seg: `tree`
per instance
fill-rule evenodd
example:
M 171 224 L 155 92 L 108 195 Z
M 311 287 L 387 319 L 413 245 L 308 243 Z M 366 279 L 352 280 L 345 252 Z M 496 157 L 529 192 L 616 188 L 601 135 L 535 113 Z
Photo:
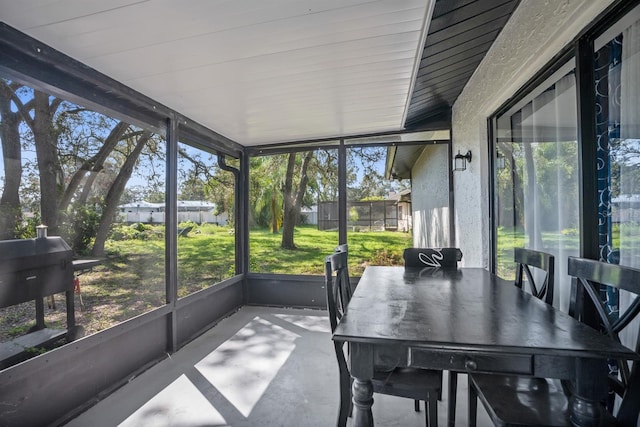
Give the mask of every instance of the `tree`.
M 303 198 L 306 192 L 309 179 L 307 172 L 309 164 L 313 157 L 314 151 L 309 151 L 300 154 L 301 160 L 298 173 L 296 173 L 296 165 L 298 157 L 296 153 L 290 153 L 288 158 L 283 195 L 284 204 L 283 225 L 283 232 L 282 236 L 281 247 L 285 249 L 296 249 L 294 242 L 294 229 L 300 216 Z M 297 178 L 296 183 L 293 182 Z
M 131 176 L 137 161 L 142 151 L 153 134 L 149 131 L 144 131 L 136 140 L 132 137 L 130 143 L 133 147 L 126 157 L 126 159 L 117 176 L 110 188 L 105 200 L 105 204 L 96 234 L 94 245 L 92 251 L 92 256 L 104 256 L 104 247 L 110 227 L 117 211 L 118 204 L 123 193 L 127 182 Z
M 21 118 L 19 112 L 13 112 L 11 106 L 17 87 L 16 83 L 6 83 L 0 79 L 0 137 L 2 141 L 3 164 L 5 173 L 3 189 L 0 199 L 0 240 L 12 239 L 17 237 L 15 234 L 16 226 L 21 218 L 21 212 L 19 194 L 20 184 L 22 177 L 22 160 L 19 129 Z
M 253 212 L 254 219 L 260 224 L 268 226 L 272 233 L 276 233 L 281 229 L 283 218 L 283 189 L 286 173 L 286 155 L 271 155 L 273 156 L 256 157 L 251 160 L 251 188 Z
M 84 187 L 86 189 L 90 189 L 97 175 L 104 167 L 105 162 L 125 133 L 129 128 L 130 124 L 123 122 L 119 122 L 114 126 L 97 153 L 89 159 L 84 160 L 79 168 L 73 174 L 64 192 L 59 205 L 60 211 L 65 211 L 83 180 L 89 174 Z M 88 191 L 83 191 L 79 201 L 82 205 L 86 202 L 88 195 Z
M 62 101 L 61 99 L 52 97 L 40 91 L 34 90 L 34 98 L 33 119 L 26 121 L 32 130 L 35 144 L 40 184 L 40 210 L 43 223 L 48 226 L 52 234 L 58 234 L 59 220 L 58 202 L 64 190 L 64 178 L 57 151 L 58 146 L 57 135 L 57 130 L 54 124 L 54 117 Z

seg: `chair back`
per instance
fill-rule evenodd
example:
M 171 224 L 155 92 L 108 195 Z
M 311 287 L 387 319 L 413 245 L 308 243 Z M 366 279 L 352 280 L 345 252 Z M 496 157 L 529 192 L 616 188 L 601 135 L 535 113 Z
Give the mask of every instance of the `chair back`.
M 351 292 L 347 268 L 347 252 L 337 252 L 325 258 L 325 284 L 327 300 L 327 307 L 329 314 L 332 332 L 334 332 L 338 323 L 346 311 L 349 302 L 351 298 Z
M 568 257 L 568 274 L 576 279 L 576 286 L 573 286 L 571 303 L 583 307 L 581 297 L 586 294 L 595 306 L 603 332 L 620 343 L 619 334 L 628 327 L 640 312 L 640 269 L 575 257 Z M 636 425 L 640 409 L 640 363 L 635 360 L 631 366 L 625 361 L 618 361 L 618 373 L 610 374 L 609 379 L 611 388 L 622 400 L 616 417 L 621 425 Z M 600 297 L 600 286 L 608 286 L 623 290 L 633 295 L 633 301 L 625 311 L 620 313 L 617 319 L 610 319 L 605 306 Z M 640 353 L 640 328 L 637 322 L 633 322 L 632 328 L 637 328 L 636 335 L 636 353 Z
M 554 256 L 548 253 L 529 249 L 519 248 L 515 248 L 514 260 L 517 264 L 516 277 L 515 285 L 522 289 L 525 275 L 532 295 L 552 305 L 554 296 L 554 268 L 555 260 Z M 535 281 L 532 273 L 531 268 L 535 268 L 539 271 L 543 272 L 544 276 L 542 283 Z
M 355 290 L 355 288 L 352 284 L 348 272 L 348 266 L 344 274 L 345 278 L 345 282 L 344 286 L 347 297 L 350 301 L 351 296 Z M 348 263 L 348 244 L 341 244 L 336 246 L 334 250 L 337 254 L 338 253 L 342 252 L 347 254 L 347 265 Z
M 460 249 L 456 248 L 408 248 L 404 250 L 403 255 L 405 267 L 415 267 L 424 268 L 428 267 L 435 268 L 457 269 L 457 262 L 462 259 L 462 253 Z

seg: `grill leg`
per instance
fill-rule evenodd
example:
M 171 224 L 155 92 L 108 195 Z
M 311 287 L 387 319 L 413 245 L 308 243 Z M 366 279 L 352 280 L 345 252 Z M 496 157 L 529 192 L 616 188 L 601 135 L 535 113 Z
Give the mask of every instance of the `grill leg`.
M 44 315 L 44 302 L 42 297 L 39 297 L 35 299 L 36 312 L 36 323 L 35 330 L 40 330 L 45 328 Z
M 76 324 L 75 319 L 74 291 L 72 290 L 65 291 L 67 314 L 67 327 L 69 331 L 74 328 Z

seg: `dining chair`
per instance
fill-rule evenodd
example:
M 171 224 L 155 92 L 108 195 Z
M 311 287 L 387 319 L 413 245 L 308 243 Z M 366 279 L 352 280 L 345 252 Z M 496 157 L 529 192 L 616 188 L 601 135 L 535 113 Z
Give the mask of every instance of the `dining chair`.
M 403 252 L 404 266 L 410 268 L 423 268 L 434 269 L 438 268 L 447 269 L 457 269 L 457 263 L 462 260 L 462 251 L 458 248 L 406 248 Z M 448 425 L 455 425 L 455 412 L 457 396 L 457 373 L 453 371 L 449 371 L 448 390 Z
M 526 278 L 529 288 L 532 295 L 544 301 L 548 304 L 553 305 L 554 291 L 555 260 L 553 255 L 545 252 L 530 249 L 520 248 L 515 248 L 514 255 L 514 260 L 517 264 L 516 273 L 515 285 L 522 289 Z M 534 278 L 535 270 L 542 274 L 542 280 L 536 281 Z M 533 273 L 531 268 L 535 268 Z
M 389 368 L 375 366 L 372 381 L 374 393 L 384 394 L 413 399 L 415 401 L 425 400 L 425 417 L 427 426 L 437 426 L 437 398 L 441 394 L 442 376 L 442 371 L 408 368 Z M 325 283 L 329 316 L 332 333 L 334 332 L 340 320 L 346 312 L 350 298 L 345 289 L 348 277 L 347 270 L 347 252 L 338 252 L 325 258 Z M 338 427 L 346 426 L 347 419 L 351 411 L 351 378 L 345 354 L 345 342 L 334 340 L 334 347 L 339 369 L 340 401 L 337 423 Z M 415 411 L 420 411 L 417 405 Z
M 475 426 L 475 406 L 472 410 L 471 403 L 476 401 L 476 395 L 482 402 L 494 424 L 501 426 L 571 426 L 568 412 L 572 386 L 558 380 L 512 376 L 499 376 L 474 374 L 470 377 L 470 407 L 470 425 Z M 575 279 L 572 291 L 570 313 L 579 318 L 583 297 L 592 302 L 596 309 L 603 333 L 620 342 L 619 334 L 632 323 L 640 311 L 640 270 L 634 268 L 569 256 L 567 273 Z M 627 361 L 616 361 L 619 371 L 609 375 L 609 392 L 615 393 L 621 399 L 616 413 L 605 411 L 601 426 L 637 426 L 640 409 L 640 367 L 638 361 L 634 361 L 630 366 Z M 601 286 L 612 287 L 630 292 L 634 296 L 634 300 L 626 310 L 616 319 L 610 319 L 599 295 Z M 636 353 L 640 352 L 640 327 L 636 333 Z
M 510 396 L 518 396 L 518 390 L 544 388 L 550 388 L 556 393 L 562 393 L 563 397 L 556 397 L 556 401 L 562 401 L 566 400 L 563 389 L 558 381 L 535 378 L 501 375 L 486 375 L 469 373 L 469 424 L 475 427 L 477 414 L 477 400 L 480 399 L 489 413 L 495 413 L 496 411 L 486 406 L 492 404 L 485 395 L 497 390 L 502 390 Z M 537 298 L 549 304 L 553 304 L 555 259 L 552 254 L 531 249 L 515 248 L 514 255 L 514 260 L 516 264 L 516 271 L 515 286 L 522 289 L 527 282 L 530 293 Z M 500 415 L 491 417 L 495 425 L 507 425 Z M 506 410 L 511 409 L 515 411 L 525 411 L 517 405 L 510 403 L 506 406 Z M 505 410 L 497 410 L 499 415 Z
M 352 283 L 348 271 L 348 267 L 347 265 L 343 274 L 344 278 L 344 283 L 343 285 L 347 302 L 352 298 L 351 297 L 355 291 L 355 287 Z M 348 244 L 341 244 L 335 247 L 334 252 L 339 253 L 343 253 L 347 254 L 347 261 L 344 263 L 348 265 L 348 248 Z
M 457 268 L 457 264 L 462 258 L 462 253 L 460 249 L 456 248 L 407 248 L 403 251 L 404 267 L 441 268 L 446 268 L 453 269 Z

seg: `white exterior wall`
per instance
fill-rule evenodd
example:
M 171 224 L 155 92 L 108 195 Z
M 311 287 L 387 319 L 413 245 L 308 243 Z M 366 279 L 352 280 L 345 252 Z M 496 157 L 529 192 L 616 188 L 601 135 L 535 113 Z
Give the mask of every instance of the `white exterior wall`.
M 487 119 L 493 113 L 560 51 L 574 39 L 581 30 L 597 17 L 614 0 L 522 0 L 520 4 L 454 105 L 452 111 L 452 141 L 454 153 L 472 150 L 473 158 L 466 171 L 454 172 L 454 213 L 456 232 L 456 246 L 461 248 L 464 255 L 461 265 L 468 267 L 481 267 L 488 268 L 490 251 Z
M 449 173 L 448 146 L 444 144 L 427 145 L 421 155 L 412 168 L 412 195 L 413 225 L 413 247 L 450 247 L 449 232 Z

